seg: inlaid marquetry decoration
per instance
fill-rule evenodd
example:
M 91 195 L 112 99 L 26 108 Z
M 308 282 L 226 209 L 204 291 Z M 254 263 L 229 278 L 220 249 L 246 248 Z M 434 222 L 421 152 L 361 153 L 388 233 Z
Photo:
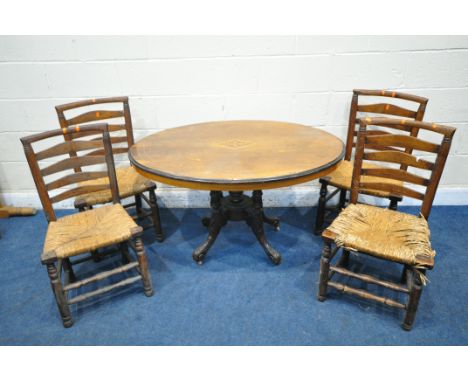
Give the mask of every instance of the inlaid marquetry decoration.
M 236 139 L 230 139 L 232 140 L 223 141 L 219 142 L 218 145 L 224 147 L 236 149 L 239 149 L 244 148 L 253 144 L 253 142 L 252 141 Z

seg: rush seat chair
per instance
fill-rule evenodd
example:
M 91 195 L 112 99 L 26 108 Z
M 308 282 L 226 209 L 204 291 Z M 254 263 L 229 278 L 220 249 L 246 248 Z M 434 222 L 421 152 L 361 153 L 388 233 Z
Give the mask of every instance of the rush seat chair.
M 402 328 L 410 331 L 414 322 L 421 294 L 426 278 L 426 271 L 433 268 L 435 259 L 435 252 L 431 247 L 429 226 L 427 221 L 450 148 L 455 128 L 437 124 L 395 119 L 379 118 L 361 119 L 354 163 L 350 203 L 322 234 L 324 243 L 321 259 L 318 296 L 318 301 L 325 301 L 329 288 L 405 310 Z M 403 265 L 403 273 L 400 284 L 380 279 L 371 275 L 354 272 L 348 269 L 350 252 L 356 252 Z M 358 203 L 358 197 L 362 190 L 369 188 L 402 195 L 422 201 L 419 216 L 374 206 Z M 349 286 L 334 279 L 336 275 L 359 280 L 365 283 L 375 284 L 408 295 L 408 300 L 402 302 L 374 294 L 366 290 Z M 424 130 L 424 134 L 432 136 L 432 140 L 424 140 L 419 137 L 405 135 L 398 133 L 377 136 L 369 134 L 369 126 L 387 127 L 398 130 Z M 407 169 L 383 167 L 382 162 L 397 165 L 404 165 Z M 427 156 L 422 157 L 407 153 L 408 148 L 420 154 L 435 156 L 435 160 Z M 392 179 L 404 182 L 402 186 L 380 181 L 381 180 Z M 331 261 L 341 248 L 341 258 L 332 266 Z M 378 150 L 382 146 L 392 146 L 395 150 Z M 372 167 L 365 167 L 364 162 L 370 162 L 377 165 Z
M 89 126 L 57 129 L 21 138 L 27 160 L 48 222 L 48 227 L 40 262 L 46 266 L 52 288 L 64 326 L 69 327 L 73 325 L 70 306 L 97 295 L 140 281 L 142 282 L 145 295 L 150 297 L 153 292 L 147 261 L 141 237 L 143 229 L 136 224 L 119 202 L 118 186 L 115 171 L 110 137 L 107 124 L 96 124 Z M 123 264 L 111 270 L 104 271 L 89 277 L 78 279 L 72 266 L 95 258 L 95 254 L 87 257 L 86 253 L 109 247 L 114 247 L 122 254 Z M 64 200 L 81 196 L 90 192 L 105 192 L 110 192 L 113 203 L 101 207 L 57 218 L 53 205 Z M 118 274 L 135 273 L 115 283 L 68 298 L 70 291 L 79 289 L 84 286 Z M 58 144 L 50 143 L 62 136 L 77 133 L 98 135 L 101 139 L 85 140 L 66 140 Z M 82 152 L 101 149 L 102 153 L 91 156 L 69 156 L 70 152 Z M 83 180 L 105 179 L 105 182 L 93 185 L 82 185 Z M 105 169 L 93 169 L 87 170 L 91 166 L 101 166 Z M 129 247 L 133 249 L 136 259 L 130 254 Z M 79 166 L 82 170 L 76 173 L 72 170 Z M 113 252 L 99 254 L 103 257 Z M 57 161 L 51 163 L 52 158 Z

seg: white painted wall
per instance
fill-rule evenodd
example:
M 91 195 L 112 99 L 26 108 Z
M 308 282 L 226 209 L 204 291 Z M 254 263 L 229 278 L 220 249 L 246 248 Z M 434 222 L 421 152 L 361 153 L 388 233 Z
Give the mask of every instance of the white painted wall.
M 344 139 L 352 88 L 373 88 L 406 91 L 430 98 L 425 120 L 453 125 L 458 129 L 436 202 L 446 204 L 468 204 L 468 36 L 202 36 L 52 37 L 0 36 L 0 201 L 22 205 L 39 205 L 34 186 L 19 140 L 21 136 L 58 127 L 54 105 L 84 98 L 123 95 L 129 95 L 136 139 L 156 131 L 184 124 L 212 120 L 235 119 L 272 119 L 308 124 L 325 129 Z M 266 192 L 266 205 L 314 205 L 317 198 L 316 182 L 291 188 Z M 208 194 L 161 186 L 159 194 L 167 206 L 207 206 Z

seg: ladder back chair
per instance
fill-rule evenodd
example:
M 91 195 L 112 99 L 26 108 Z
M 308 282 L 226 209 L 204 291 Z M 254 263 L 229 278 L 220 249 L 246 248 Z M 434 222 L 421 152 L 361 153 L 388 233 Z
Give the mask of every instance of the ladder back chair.
M 141 237 L 143 229 L 136 224 L 119 202 L 118 186 L 115 171 L 110 137 L 106 123 L 87 126 L 52 130 L 21 138 L 24 150 L 48 223 L 47 232 L 40 261 L 46 266 L 55 298 L 64 326 L 69 327 L 73 325 L 70 306 L 86 299 L 141 280 L 143 284 L 145 296 L 151 296 L 153 292 L 144 248 Z M 91 259 L 95 256 L 78 256 L 102 248 L 108 248 L 114 246 L 121 253 L 124 264 L 108 271 L 101 272 L 89 277 L 77 280 L 72 266 Z M 112 203 L 101 207 L 57 218 L 53 205 L 64 200 L 80 196 L 90 192 L 106 191 L 111 193 Z M 138 274 L 98 289 L 68 299 L 68 293 L 72 290 L 117 274 L 128 272 L 135 268 Z M 77 133 L 99 135 L 101 139 L 63 141 L 62 136 Z M 92 156 L 70 157 L 71 152 L 91 151 L 92 150 L 103 150 L 98 154 Z M 82 181 L 100 178 L 106 181 L 98 184 L 84 185 Z M 129 245 L 136 254 L 136 262 L 129 250 Z M 58 138 L 60 143 L 52 145 L 51 141 Z M 77 167 L 81 169 L 78 173 L 72 170 Z M 105 170 L 96 169 L 105 164 Z M 100 256 L 109 255 L 114 252 L 110 251 Z
M 85 123 L 108 121 L 114 154 L 125 154 L 134 143 L 133 130 L 128 97 L 113 97 L 109 98 L 89 99 L 61 105 L 55 106 L 61 128 L 66 128 Z M 163 234 L 160 221 L 160 217 L 156 194 L 156 184 L 137 173 L 133 167 L 128 165 L 116 169 L 117 178 L 119 189 L 120 199 L 134 197 L 134 202 L 124 205 L 126 209 L 133 207 L 137 208 L 134 219 L 142 219 L 147 218 L 151 219 L 151 224 L 144 226 L 144 230 L 154 226 L 157 241 L 163 241 Z M 81 196 L 75 200 L 75 207 L 81 210 L 89 209 L 98 204 L 108 203 L 113 200 L 109 190 L 90 192 Z M 86 133 L 80 132 L 64 135 L 64 138 L 69 141 L 82 137 Z M 101 184 L 102 178 L 85 181 L 85 185 Z M 148 212 L 143 209 L 142 200 L 146 202 L 150 208 Z M 102 104 L 111 109 L 117 106 L 117 110 L 102 110 Z M 69 155 L 73 157 L 78 154 L 72 150 Z M 77 166 L 74 172 L 79 172 L 81 167 Z M 83 112 L 83 108 L 89 110 Z M 94 155 L 93 152 L 86 155 Z
M 381 118 L 361 119 L 353 171 L 352 186 L 350 203 L 321 235 L 324 241 L 321 259 L 318 296 L 319 301 L 325 301 L 328 287 L 350 294 L 402 309 L 406 311 L 402 326 L 406 330 L 410 330 L 413 324 L 425 279 L 425 271 L 434 267 L 435 251 L 431 248 L 429 227 L 427 221 L 450 148 L 455 128 L 441 125 L 415 121 Z M 404 265 L 400 283 L 385 281 L 370 275 L 350 271 L 348 266 L 350 250 Z M 369 188 L 395 193 L 422 201 L 420 217 L 384 208 L 358 203 L 358 194 Z M 407 302 L 403 303 L 331 280 L 337 274 L 380 286 L 409 295 Z M 370 125 L 386 127 L 399 130 L 418 130 L 419 137 L 400 134 L 372 135 L 368 129 Z M 405 151 L 410 149 L 425 155 L 436 155 L 433 162 L 427 156 L 418 157 Z M 343 250 L 340 259 L 333 265 L 329 264 L 340 248 Z M 401 180 L 405 185 L 398 185 L 382 181 L 386 179 Z M 404 165 L 405 169 L 382 166 L 382 162 L 397 165 Z M 400 150 L 374 150 L 382 146 L 391 146 Z M 364 167 L 364 162 L 378 162 L 375 167 Z M 421 139 L 422 134 L 434 137 L 430 141 Z
M 314 232 L 317 236 L 322 232 L 327 215 L 339 212 L 345 206 L 347 199 L 347 192 L 351 190 L 351 183 L 353 168 L 353 155 L 357 136 L 360 117 L 372 115 L 387 115 L 406 118 L 410 120 L 422 121 L 428 100 L 427 98 L 405 93 L 381 90 L 370 90 L 354 89 L 353 93 L 350 111 L 346 143 L 345 157 L 337 169 L 319 180 L 321 185 Z M 366 190 L 366 194 L 379 197 L 385 197 L 390 199 L 390 208 L 396 210 L 398 202 L 402 199 L 400 195 L 392 195 L 388 191 L 378 190 Z M 333 197 L 339 193 L 339 202 L 337 207 L 327 207 L 327 202 Z M 414 105 L 414 110 L 400 106 L 395 103 L 395 99 L 401 100 Z M 378 99 L 377 103 L 370 103 L 364 104 L 360 101 L 365 100 L 373 99 L 372 100 Z M 397 185 L 401 185 L 400 180 L 387 179 L 386 181 Z M 332 186 L 336 188 L 333 192 L 328 193 L 328 186 Z M 407 132 L 411 135 L 415 137 L 416 130 Z M 411 149 L 408 149 L 407 153 L 411 153 Z

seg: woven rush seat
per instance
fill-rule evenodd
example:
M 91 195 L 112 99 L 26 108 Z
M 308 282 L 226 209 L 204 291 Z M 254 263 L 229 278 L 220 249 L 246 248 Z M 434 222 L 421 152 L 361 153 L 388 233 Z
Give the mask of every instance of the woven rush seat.
M 431 248 L 430 239 L 430 232 L 427 222 L 424 218 L 392 210 L 361 204 L 349 204 L 323 233 L 323 237 L 334 240 L 337 245 L 349 250 L 364 252 L 383 259 L 417 267 L 432 268 L 434 264 L 435 251 Z
M 128 167 L 117 168 L 116 173 L 120 198 L 123 199 L 145 191 L 154 186 L 154 183 L 140 175 L 132 166 L 126 166 Z M 91 206 L 91 205 L 108 203 L 112 201 L 112 195 L 110 189 L 84 194 L 75 199 L 75 205 L 84 205 Z M 103 178 L 101 179 L 97 179 L 85 181 L 79 183 L 80 186 L 99 185 L 108 183 L 108 178 Z
M 65 258 L 90 251 L 127 240 L 132 237 L 132 230 L 138 229 L 137 225 L 124 209 L 121 204 L 113 204 L 75 214 L 66 216 L 50 222 L 46 236 L 43 252 L 46 254 L 53 252 L 57 258 Z
M 343 160 L 336 169 L 332 172 L 323 177 L 330 185 L 343 189 L 350 190 L 351 188 L 352 175 L 353 173 L 354 161 Z M 378 178 L 370 176 L 363 176 L 361 180 L 368 182 L 373 182 L 393 184 L 393 185 L 402 186 L 403 182 L 397 180 L 391 179 Z M 382 197 L 387 197 L 391 195 L 389 192 L 385 191 L 377 190 L 372 190 L 368 189 L 366 190 L 361 190 L 361 192 L 367 194 Z M 382 166 L 375 165 L 371 163 L 363 163 L 363 168 L 382 168 Z

